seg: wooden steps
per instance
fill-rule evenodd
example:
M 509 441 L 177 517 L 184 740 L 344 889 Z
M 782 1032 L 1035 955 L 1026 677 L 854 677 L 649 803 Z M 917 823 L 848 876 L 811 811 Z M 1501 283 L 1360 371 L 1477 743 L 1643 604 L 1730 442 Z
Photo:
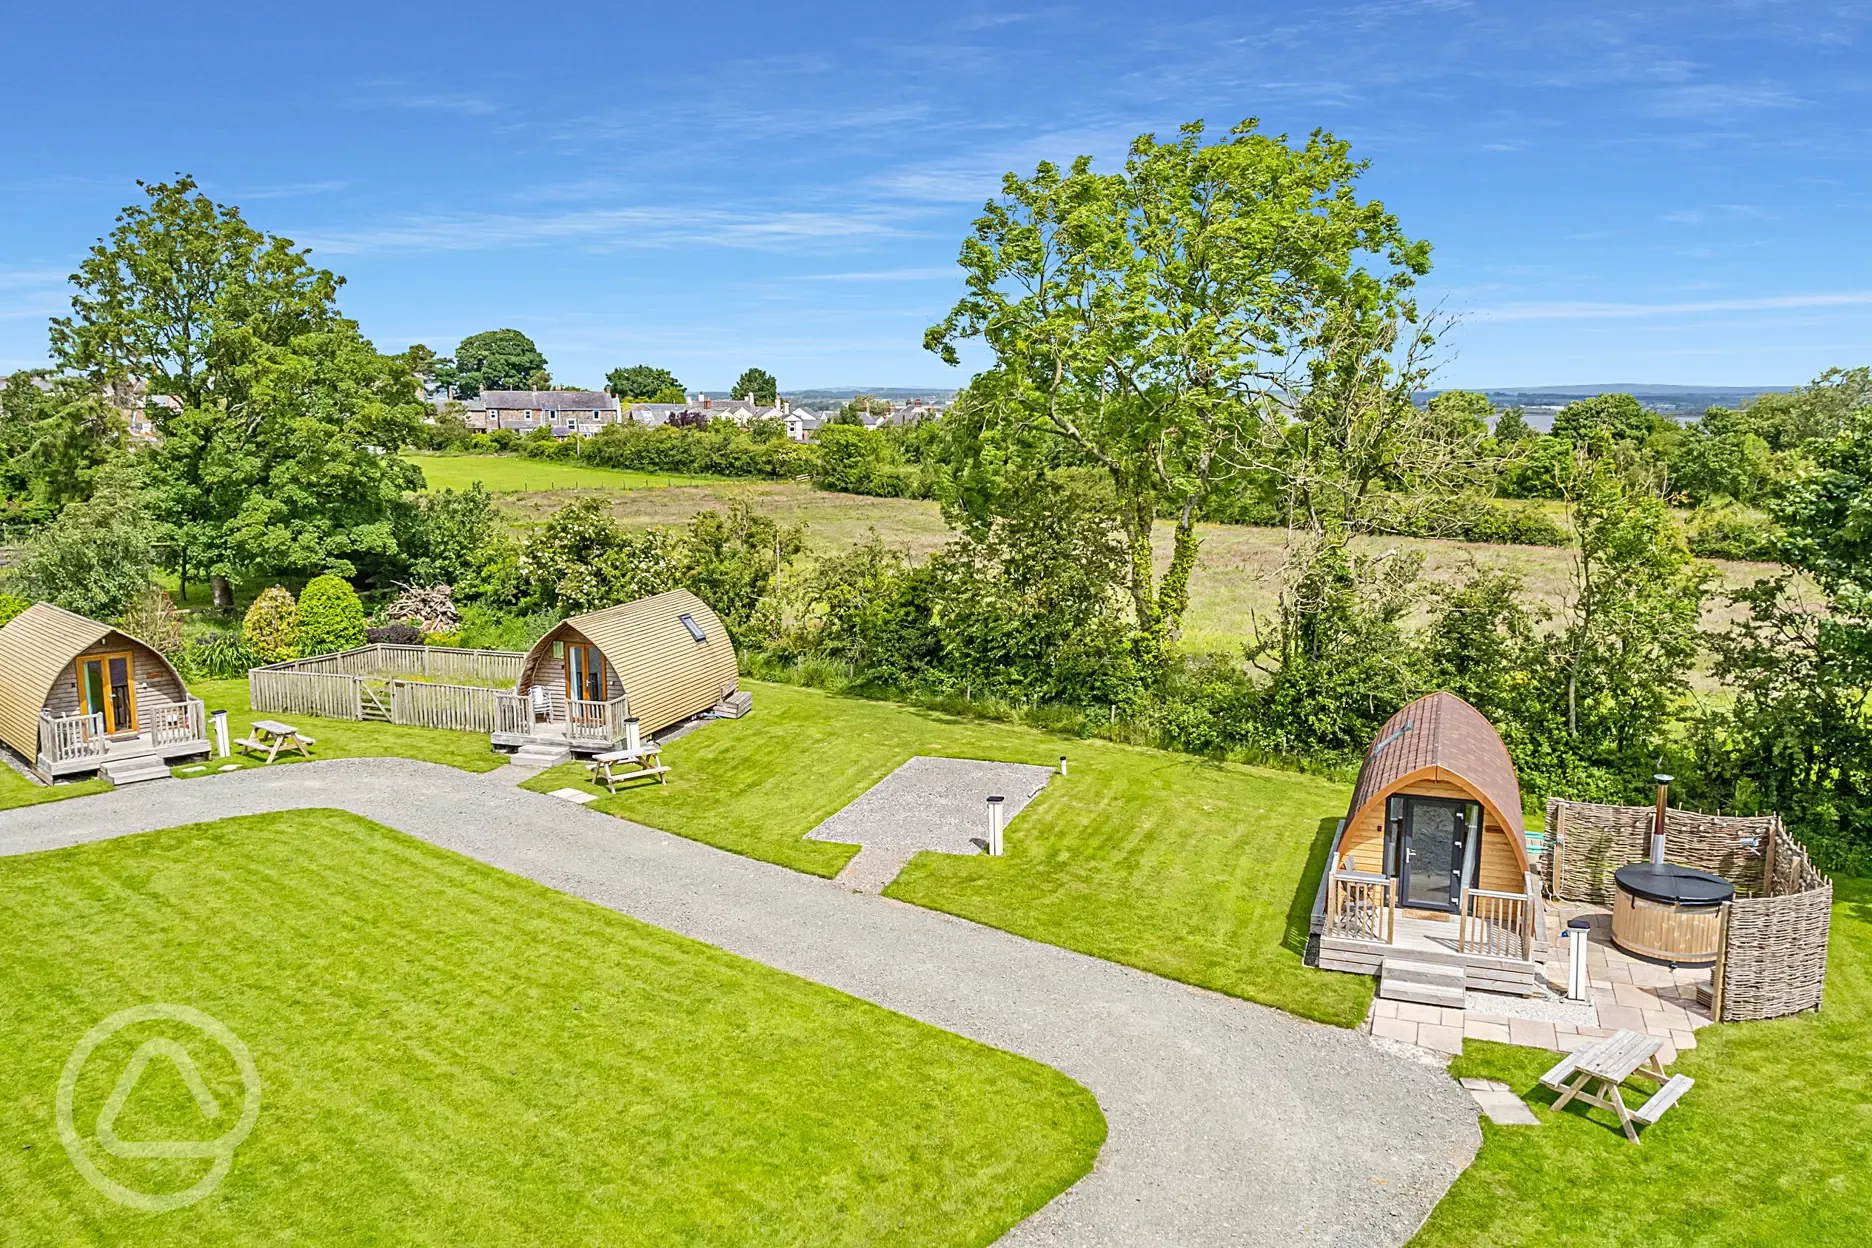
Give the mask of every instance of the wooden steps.
M 1389 956 L 1382 960 L 1378 992 L 1379 998 L 1460 1009 L 1464 1007 L 1467 978 L 1464 968 L 1412 960 L 1403 956 Z

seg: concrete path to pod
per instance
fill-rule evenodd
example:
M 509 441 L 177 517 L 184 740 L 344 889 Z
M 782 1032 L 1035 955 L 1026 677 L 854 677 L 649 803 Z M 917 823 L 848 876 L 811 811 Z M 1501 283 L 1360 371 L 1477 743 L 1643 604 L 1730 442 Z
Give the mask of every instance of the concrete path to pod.
M 0 855 L 25 853 L 234 815 L 318 807 L 344 809 L 507 871 L 1055 1068 L 1088 1087 L 1106 1115 L 1110 1133 L 1093 1172 L 1009 1233 L 1012 1245 L 1391 1245 L 1408 1239 L 1475 1153 L 1480 1141 L 1474 1102 L 1444 1072 L 1374 1048 L 1365 1037 L 913 906 L 869 895 L 515 788 L 511 771 L 478 775 L 406 760 L 359 759 L 295 764 L 132 788 L 0 813 Z

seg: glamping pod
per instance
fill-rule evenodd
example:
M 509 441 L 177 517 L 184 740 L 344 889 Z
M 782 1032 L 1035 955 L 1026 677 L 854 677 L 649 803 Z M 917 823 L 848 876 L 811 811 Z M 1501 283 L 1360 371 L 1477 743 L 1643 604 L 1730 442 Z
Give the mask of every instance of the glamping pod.
M 202 702 L 189 696 L 177 671 L 160 653 L 130 635 L 47 603 L 34 604 L 0 628 L 0 742 L 25 759 L 46 779 L 100 770 L 115 782 L 168 776 L 168 760 L 207 753 L 210 748 Z
M 1546 932 L 1539 884 L 1529 869 L 1518 780 L 1505 746 L 1489 722 L 1463 699 L 1443 691 L 1411 702 L 1388 719 L 1369 747 L 1315 904 L 1307 959 L 1325 969 L 1379 975 L 1381 996 L 1460 1008 L 1465 987 L 1524 994 L 1536 992 Z
M 1460 697 L 1441 691 L 1407 704 L 1385 723 L 1365 755 L 1338 850 L 1338 866 L 1382 875 L 1395 880 L 1400 907 L 1456 913 L 1465 888 L 1522 893 L 1528 866 L 1519 781 L 1505 746 L 1489 721 Z
M 735 693 L 738 670 L 732 642 L 717 615 L 687 590 L 676 590 L 565 620 L 539 640 L 522 659 L 513 715 L 504 711 L 492 741 L 501 746 L 557 745 L 583 752 L 608 751 L 640 734 L 645 736 L 706 711 Z

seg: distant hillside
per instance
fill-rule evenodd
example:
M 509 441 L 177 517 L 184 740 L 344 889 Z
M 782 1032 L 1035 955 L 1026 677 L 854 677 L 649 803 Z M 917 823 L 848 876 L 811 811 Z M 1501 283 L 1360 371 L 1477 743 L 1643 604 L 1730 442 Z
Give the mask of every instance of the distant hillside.
M 1577 399 L 1605 393 L 1630 393 L 1646 407 L 1683 418 L 1694 417 L 1710 406 L 1734 407 L 1762 394 L 1789 391 L 1796 387 L 1770 385 L 1735 387 L 1666 385 L 1637 383 L 1607 383 L 1595 385 L 1561 385 L 1520 388 L 1480 388 L 1479 392 L 1485 394 L 1496 408 L 1516 406 L 1529 410 L 1530 418 L 1541 411 L 1554 411 Z

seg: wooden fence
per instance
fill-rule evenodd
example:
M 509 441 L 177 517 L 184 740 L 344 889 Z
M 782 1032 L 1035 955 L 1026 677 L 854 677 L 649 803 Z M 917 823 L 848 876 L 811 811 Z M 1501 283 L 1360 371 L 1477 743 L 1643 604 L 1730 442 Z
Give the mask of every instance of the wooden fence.
M 1396 904 L 1395 881 L 1384 875 L 1334 870 L 1329 872 L 1323 935 L 1386 943 L 1394 942 L 1396 927 Z
M 524 654 L 513 652 L 379 644 L 252 669 L 249 674 L 251 704 L 255 711 L 356 720 L 366 719 L 367 703 L 372 717 L 383 718 L 386 695 L 388 720 L 395 724 L 492 733 L 499 722 L 499 697 L 512 695 L 490 684 L 517 682 Z M 446 678 L 477 680 L 489 684 L 463 685 L 444 683 Z
M 1736 887 L 1736 899 L 1725 905 L 1718 958 L 1713 974 L 1713 1016 L 1719 1021 L 1758 1020 L 1822 1007 L 1833 886 L 1776 816 L 1725 816 L 1666 810 L 1666 859 L 1720 876 Z M 1648 860 L 1655 808 L 1606 806 L 1551 799 L 1548 804 L 1548 846 L 1541 863 L 1550 894 L 1569 900 L 1608 904 L 1614 895 L 1613 874 L 1619 866 Z

